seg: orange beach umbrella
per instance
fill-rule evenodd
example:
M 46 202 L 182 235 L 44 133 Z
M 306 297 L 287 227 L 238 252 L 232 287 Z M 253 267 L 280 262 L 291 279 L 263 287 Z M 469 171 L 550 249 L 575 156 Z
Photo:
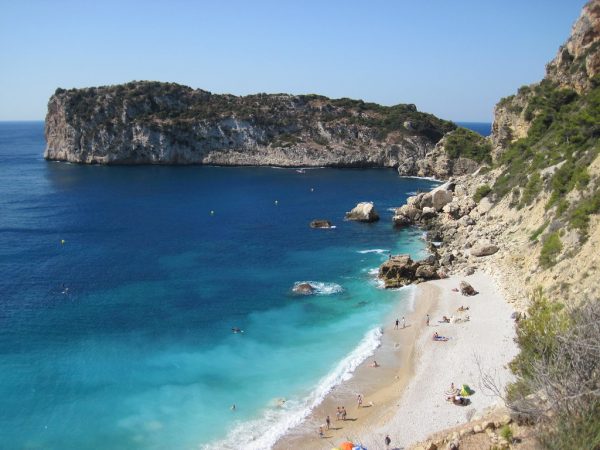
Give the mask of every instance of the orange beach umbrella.
M 339 446 L 340 450 L 352 450 L 354 446 L 353 442 L 347 441 L 342 443 Z

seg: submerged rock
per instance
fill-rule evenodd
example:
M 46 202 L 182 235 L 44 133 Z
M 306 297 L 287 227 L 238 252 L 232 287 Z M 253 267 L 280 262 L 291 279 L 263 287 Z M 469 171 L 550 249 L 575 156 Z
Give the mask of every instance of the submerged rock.
M 379 216 L 374 207 L 373 202 L 360 202 L 350 211 L 346 213 L 345 217 L 349 220 L 364 222 L 374 222 L 379 220 Z
M 293 287 L 292 291 L 297 294 L 306 295 L 310 295 L 315 293 L 316 292 L 316 288 L 309 283 L 298 283 Z
M 316 219 L 312 221 L 311 220 L 310 227 L 313 228 L 322 228 L 327 229 L 333 227 L 332 223 L 328 220 L 320 219 Z

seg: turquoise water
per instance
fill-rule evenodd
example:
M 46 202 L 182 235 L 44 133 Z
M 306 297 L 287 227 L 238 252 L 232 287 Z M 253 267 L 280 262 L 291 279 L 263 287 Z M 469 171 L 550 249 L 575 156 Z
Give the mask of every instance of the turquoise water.
M 433 187 L 434 181 L 399 178 L 393 170 L 353 170 L 317 169 L 301 174 L 292 169 L 195 167 L 93 167 L 43 161 L 43 123 L 0 123 L 0 236 L 0 424 L 2 448 L 77 449 L 181 449 L 217 445 L 222 448 L 267 448 L 284 430 L 298 422 L 331 386 L 348 377 L 351 370 L 377 346 L 382 319 L 399 297 L 408 305 L 408 292 L 380 290 L 372 272 L 391 253 L 410 252 L 417 258 L 424 248 L 418 229 L 393 230 L 389 208 L 402 204 L 409 194 Z M 344 212 L 363 200 L 373 200 L 383 219 L 374 225 L 342 221 Z M 299 281 L 322 282 L 320 294 L 312 296 L 293 296 L 290 289 Z M 315 218 L 330 218 L 338 228 L 314 231 L 307 226 Z M 244 333 L 232 334 L 231 327 L 243 328 Z M 283 407 L 277 405 L 278 397 L 287 399 Z

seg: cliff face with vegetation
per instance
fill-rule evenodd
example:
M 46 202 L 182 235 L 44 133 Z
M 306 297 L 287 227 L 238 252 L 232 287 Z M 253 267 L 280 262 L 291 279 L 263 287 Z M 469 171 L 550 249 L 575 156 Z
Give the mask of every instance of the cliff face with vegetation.
M 414 105 L 398 105 L 390 107 L 348 99 L 332 99 L 315 95 L 260 94 L 241 97 L 230 95 L 217 95 L 175 84 L 152 82 L 133 82 L 124 85 L 72 90 L 58 89 L 49 102 L 46 123 L 46 159 L 96 164 L 206 164 L 231 165 L 322 166 L 359 167 L 397 167 L 401 174 L 435 174 L 435 166 L 422 168 L 418 165 L 447 132 L 457 129 L 455 124 L 418 111 Z
M 517 419 L 526 418 L 536 424 L 536 439 L 544 449 L 600 448 L 600 343 L 598 339 L 600 317 L 600 154 L 600 0 L 592 0 L 584 8 L 568 40 L 548 66 L 545 78 L 538 84 L 523 87 L 514 95 L 501 100 L 496 107 L 492 138 L 492 163 L 474 175 L 456 178 L 452 201 L 426 223 L 437 240 L 444 240 L 437 257 L 443 270 L 467 275 L 477 268 L 493 274 L 517 310 L 527 315 L 517 323 L 517 339 L 522 353 L 510 364 L 517 380 L 504 395 Z M 495 250 L 486 254 L 476 251 L 483 246 Z

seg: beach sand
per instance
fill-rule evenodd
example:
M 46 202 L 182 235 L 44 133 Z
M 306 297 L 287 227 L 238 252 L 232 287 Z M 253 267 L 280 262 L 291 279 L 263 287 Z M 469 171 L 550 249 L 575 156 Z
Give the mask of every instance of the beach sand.
M 291 430 L 275 444 L 274 449 L 331 449 L 346 440 L 361 442 L 370 450 L 383 449 L 385 436 L 389 434 L 392 440 L 391 448 L 401 448 L 426 438 L 433 433 L 468 421 L 473 416 L 498 403 L 498 399 L 484 391 L 481 386 L 479 365 L 503 386 L 511 379 L 506 364 L 518 353 L 514 339 L 514 322 L 511 318 L 512 308 L 505 301 L 491 277 L 480 272 L 469 277 L 453 277 L 421 284 L 416 287 L 414 311 L 405 316 L 407 328 L 395 330 L 393 325 L 400 311 L 395 310 L 384 325 L 382 343 L 373 356 L 358 367 L 351 379 L 334 389 L 303 423 Z M 455 406 L 444 398 L 452 382 L 457 386 L 467 384 L 475 391 L 468 406 Z M 480 294 L 469 298 L 452 291 L 465 278 Z M 439 323 L 443 315 L 461 317 L 470 316 L 470 320 L 456 323 Z M 348 421 L 336 421 L 336 406 L 346 406 Z M 326 430 L 323 438 L 318 437 L 318 427 L 325 424 L 327 414 L 331 419 L 331 430 Z M 446 342 L 434 342 L 431 336 L 436 332 L 450 339 Z M 363 395 L 363 407 L 358 409 L 356 399 L 358 392 Z M 462 305 L 468 306 L 470 310 L 460 314 L 456 309 Z M 381 365 L 377 368 L 369 367 L 374 359 Z M 431 316 L 430 325 L 426 325 L 426 314 Z

